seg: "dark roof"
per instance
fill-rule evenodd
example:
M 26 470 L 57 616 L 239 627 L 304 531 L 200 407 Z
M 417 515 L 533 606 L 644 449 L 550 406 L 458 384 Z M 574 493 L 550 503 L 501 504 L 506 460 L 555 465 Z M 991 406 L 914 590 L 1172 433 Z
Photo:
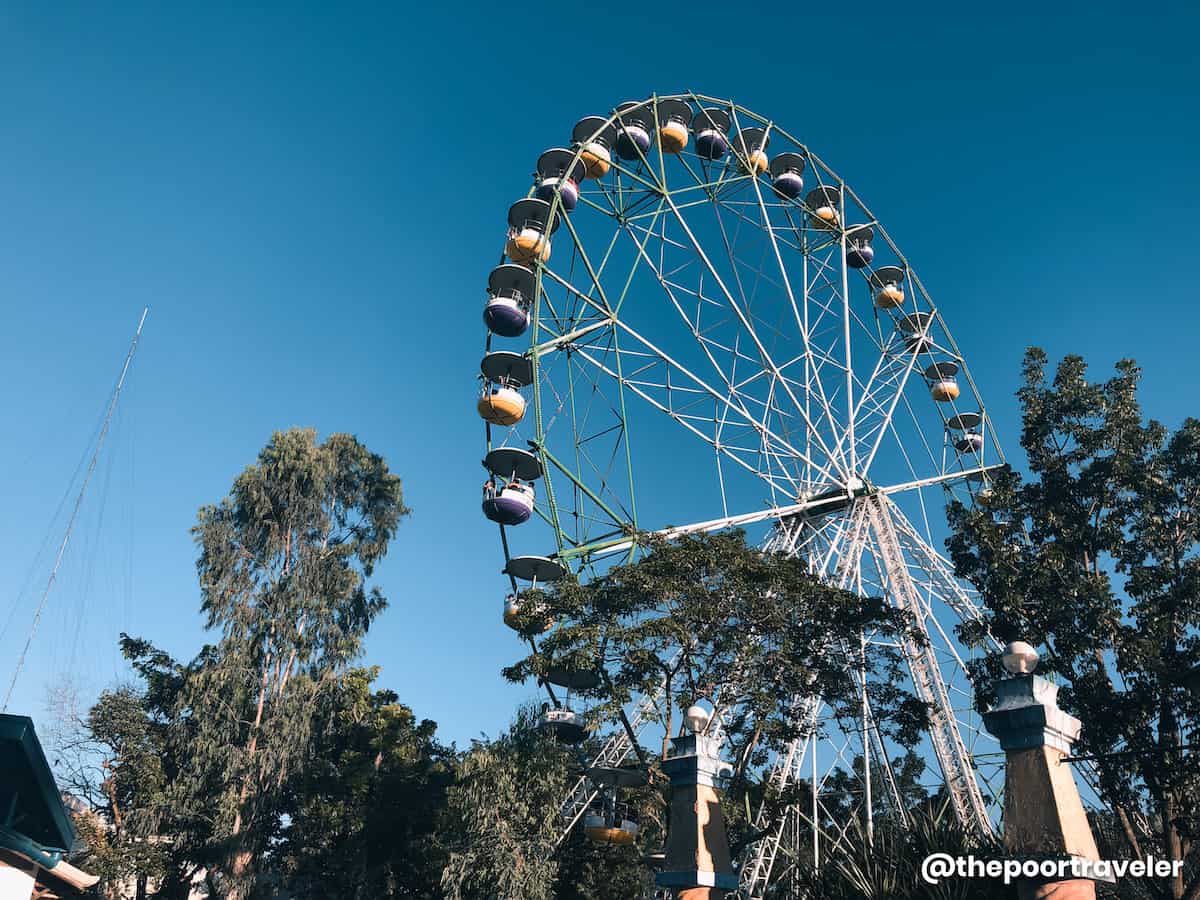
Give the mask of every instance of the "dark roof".
M 0 826 L 29 838 L 41 846 L 66 851 L 72 849 L 76 839 L 74 828 L 29 717 L 0 713 Z

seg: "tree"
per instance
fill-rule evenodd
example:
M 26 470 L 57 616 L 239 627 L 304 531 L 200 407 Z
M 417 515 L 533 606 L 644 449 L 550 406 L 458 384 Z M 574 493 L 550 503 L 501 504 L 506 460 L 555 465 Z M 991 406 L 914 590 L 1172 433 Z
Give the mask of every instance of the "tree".
M 382 593 L 366 584 L 407 510 L 403 502 L 400 478 L 389 472 L 385 461 L 347 434 L 335 434 L 319 445 L 312 430 L 277 432 L 220 503 L 201 508 L 193 533 L 200 552 L 197 566 L 207 627 L 221 636 L 188 667 L 176 701 L 173 741 L 186 748 L 172 798 L 208 871 L 210 890 L 231 900 L 244 900 L 256 885 L 255 864 L 278 834 L 280 809 L 289 777 L 310 761 L 312 728 L 319 707 L 360 651 L 368 627 L 386 604 Z
M 1099 792 L 1114 814 L 1131 854 L 1189 861 L 1187 870 L 1157 892 L 1156 897 L 1200 899 L 1200 875 L 1193 842 L 1200 831 L 1200 756 L 1194 749 L 1200 702 L 1182 686 L 1180 676 L 1200 662 L 1200 422 L 1188 418 L 1173 435 L 1158 422 L 1145 422 L 1136 396 L 1140 372 L 1132 360 L 1121 361 L 1108 381 L 1090 383 L 1082 358 L 1066 356 L 1049 383 L 1045 353 L 1035 348 L 1027 351 L 1019 397 L 1023 412 L 1021 443 L 1028 459 L 1028 478 L 1012 471 L 1000 473 L 972 509 L 954 502 L 948 511 L 953 534 L 948 544 L 958 572 L 977 586 L 988 611 L 985 623 L 962 633 L 967 641 L 979 640 L 987 629 L 1003 640 L 1024 639 L 1048 648 L 1040 671 L 1062 679 L 1062 705 L 1084 720 L 1084 730 L 1075 753 L 1095 758 Z M 997 675 L 994 658 L 975 669 L 980 708 L 992 700 L 987 687 Z
M 145 900 L 152 884 L 156 886 L 169 872 L 169 848 L 158 833 L 158 814 L 166 784 L 164 728 L 147 714 L 144 695 L 131 685 L 104 691 L 86 715 L 79 715 L 76 694 L 68 685 L 54 691 L 52 702 L 55 721 L 49 743 L 61 787 L 72 799 L 72 815 L 78 835 L 86 848 L 80 864 L 101 877 L 97 893 L 115 900 L 132 887 L 134 900 Z
M 626 900 L 651 896 L 654 886 L 654 870 L 643 861 L 642 850 L 636 845 L 610 845 L 593 843 L 584 836 L 581 829 L 574 829 L 559 848 L 559 866 L 554 893 L 555 900 Z M 657 833 L 661 844 L 661 829 Z
M 508 731 L 495 740 L 477 740 L 460 761 L 456 782 L 449 792 L 447 832 L 451 853 L 441 881 L 446 900 L 551 900 L 559 865 L 552 852 L 562 824 L 558 808 L 568 784 L 569 772 L 578 765 L 562 747 L 536 730 L 537 712 L 530 708 L 522 708 Z
M 683 712 L 694 703 L 707 702 L 720 716 L 734 771 L 724 801 L 731 844 L 744 845 L 754 837 L 749 798 L 781 811 L 790 798 L 772 795 L 757 781 L 770 750 L 779 750 L 809 726 L 792 712 L 810 698 L 820 697 L 836 717 L 853 719 L 861 708 L 860 669 L 867 674 L 872 709 L 881 732 L 905 747 L 914 745 L 927 721 L 924 705 L 905 690 L 900 657 L 892 648 L 861 642 L 864 631 L 895 638 L 904 633 L 915 639 L 905 615 L 879 598 L 859 597 L 810 574 L 804 561 L 748 547 L 743 532 L 683 536 L 671 542 L 644 535 L 640 540 L 648 552 L 636 561 L 618 566 L 584 584 L 567 579 L 545 592 L 525 592 L 520 626 L 531 638 L 549 618 L 558 623 L 529 654 L 504 671 L 509 680 L 547 680 L 554 669 L 598 671 L 600 678 L 596 689 L 582 691 L 593 724 L 616 720 L 633 735 L 622 709 L 636 696 L 654 700 L 650 718 L 661 730 L 661 751 L 653 754 L 633 743 L 663 801 L 667 783 L 657 764 L 683 726 Z M 658 849 L 648 831 L 639 837 L 643 852 Z M 654 815 L 651 804 L 642 813 Z
M 309 763 L 289 777 L 280 841 L 273 851 L 287 895 L 298 900 L 325 898 L 440 898 L 440 874 L 447 860 L 438 834 L 444 815 L 447 789 L 454 776 L 454 754 L 435 741 L 435 722 L 417 720 L 391 691 L 371 691 L 378 669 L 352 669 L 324 699 L 318 718 L 325 724 L 314 730 Z

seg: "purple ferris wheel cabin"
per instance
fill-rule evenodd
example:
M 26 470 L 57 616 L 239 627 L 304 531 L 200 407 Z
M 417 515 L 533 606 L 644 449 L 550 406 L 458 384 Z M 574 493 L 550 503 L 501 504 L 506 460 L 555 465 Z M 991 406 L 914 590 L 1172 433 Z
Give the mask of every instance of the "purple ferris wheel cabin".
M 646 103 L 626 102 L 617 107 L 617 120 L 616 151 L 620 158 L 627 161 L 636 161 L 649 152 L 653 125 L 653 115 Z
M 490 475 L 482 506 L 485 517 L 504 526 L 515 526 L 528 521 L 534 510 L 534 493 L 533 482 L 542 475 L 542 467 L 536 456 L 528 451 L 510 447 L 500 447 L 490 451 L 482 463 Z
M 724 156 L 729 148 L 728 133 L 731 126 L 731 119 L 727 111 L 714 107 L 703 109 L 694 119 L 693 126 L 696 136 L 696 153 L 707 160 L 717 160 Z
M 562 209 L 569 214 L 575 209 L 579 196 L 579 184 L 586 176 L 586 166 L 582 158 L 577 158 L 576 151 L 563 148 L 554 148 L 544 152 L 539 158 L 537 164 L 537 185 L 535 189 L 535 197 L 549 203 L 558 195 Z
M 488 278 L 488 298 L 483 315 L 485 323 L 490 331 L 499 336 L 509 338 L 520 337 L 528 328 L 530 312 L 536 289 L 535 276 L 527 267 L 507 262 L 493 269 Z

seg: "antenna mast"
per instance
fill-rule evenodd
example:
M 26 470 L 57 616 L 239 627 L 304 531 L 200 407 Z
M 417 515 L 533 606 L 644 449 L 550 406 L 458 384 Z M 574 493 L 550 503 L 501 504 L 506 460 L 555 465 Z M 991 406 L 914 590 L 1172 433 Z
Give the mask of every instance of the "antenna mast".
M 103 423 L 90 462 L 74 504 L 63 538 L 58 548 L 54 564 L 36 611 L 28 638 L 20 655 L 0 712 L 6 711 L 36 632 L 72 535 L 73 529 L 91 478 L 96 468 L 99 456 L 107 435 L 128 372 L 135 354 L 149 309 L 145 306 L 122 367 L 119 378 L 110 398 Z

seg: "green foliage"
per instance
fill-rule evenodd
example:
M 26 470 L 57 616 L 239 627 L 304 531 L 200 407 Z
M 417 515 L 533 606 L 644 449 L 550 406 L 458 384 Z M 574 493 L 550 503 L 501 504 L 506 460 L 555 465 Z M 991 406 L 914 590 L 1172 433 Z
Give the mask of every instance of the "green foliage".
M 954 503 L 948 512 L 954 533 L 949 545 L 958 573 L 977 586 L 989 612 L 984 627 L 1005 640 L 1020 639 L 1047 646 L 1040 673 L 1057 676 L 1062 683 L 1061 702 L 1085 722 L 1077 753 L 1095 757 L 1100 790 L 1120 826 L 1129 855 L 1190 859 L 1200 827 L 1200 755 L 1186 746 L 1195 742 L 1200 703 L 1181 683 L 1181 675 L 1200 662 L 1200 422 L 1188 418 L 1173 435 L 1157 422 L 1145 422 L 1136 397 L 1140 372 L 1131 360 L 1119 362 L 1115 376 L 1101 383 L 1089 382 L 1083 360 L 1066 356 L 1049 382 L 1044 352 L 1032 348 L 1025 357 L 1024 383 L 1018 394 L 1023 410 L 1022 446 L 1028 458 L 1029 477 L 1004 472 L 973 510 Z M 1200 897 L 1200 874 L 1193 859 L 1186 877 L 1158 888 L 1161 897 Z M 976 671 L 977 684 L 988 684 L 997 674 L 994 660 Z M 992 698 L 981 689 L 976 703 L 986 705 Z M 978 629 L 963 634 L 968 641 L 981 637 Z
M 652 838 L 644 835 L 638 844 L 619 846 L 593 843 L 584 836 L 581 829 L 575 829 L 564 843 L 559 852 L 560 865 L 554 893 L 555 900 L 627 900 L 651 896 L 654 886 L 654 872 L 643 860 L 643 846 L 654 846 Z
M 167 776 L 164 727 L 145 712 L 145 695 L 128 685 L 103 692 L 86 716 L 77 715 L 74 694 L 68 687 L 55 692 L 53 699 L 55 721 L 50 732 L 50 747 L 61 785 L 74 800 L 73 818 L 78 837 L 86 849 L 76 862 L 102 878 L 96 893 L 111 897 L 124 884 L 144 887 L 165 877 L 170 870 L 169 846 L 156 839 Z
M 870 841 L 857 819 L 849 830 L 847 843 L 816 872 L 811 868 L 811 857 L 805 859 L 786 848 L 781 848 L 786 859 L 799 870 L 800 888 L 798 894 L 804 900 L 1016 900 L 1017 890 L 998 879 L 949 877 L 932 886 L 920 877 L 923 859 L 937 852 L 957 857 L 972 855 L 978 860 L 1003 859 L 1004 853 L 998 842 L 963 830 L 948 803 L 940 808 L 927 803 L 911 811 L 903 824 L 894 818 L 878 820 Z M 797 895 L 778 893 L 780 897 Z
M 200 554 L 197 566 L 207 627 L 220 633 L 220 640 L 191 667 L 179 700 L 183 737 L 191 746 L 178 785 L 184 807 L 212 822 L 212 864 L 230 900 L 246 896 L 253 884 L 253 863 L 275 835 L 278 809 L 288 777 L 308 760 L 313 722 L 324 695 L 335 688 L 338 676 L 357 656 L 370 623 L 386 605 L 379 589 L 365 584 L 406 512 L 399 478 L 389 472 L 385 462 L 349 435 L 335 434 L 319 445 L 311 429 L 276 433 L 257 460 L 236 479 L 228 498 L 201 509 L 193 532 Z
M 122 649 L 144 682 L 144 693 L 130 700 L 144 721 L 152 723 L 161 767 L 154 781 L 140 769 L 150 761 L 128 756 L 132 738 L 124 719 L 108 724 L 107 707 L 121 697 L 102 697 L 90 724 L 97 741 L 119 741 L 123 753 L 115 783 L 118 793 L 140 783 L 155 785 L 153 831 L 169 840 L 173 859 L 167 892 L 184 896 L 190 875 L 204 869 L 210 893 L 232 900 L 273 893 L 274 886 L 258 883 L 256 867 L 281 842 L 287 846 L 282 817 L 290 799 L 296 809 L 295 780 L 308 774 L 317 754 L 343 741 L 347 767 L 342 804 L 363 807 L 360 779 L 362 733 L 321 734 L 321 723 L 346 726 L 339 704 L 372 709 L 373 720 L 362 728 L 380 742 L 386 735 L 432 746 L 432 724 L 416 725 L 391 695 L 371 695 L 365 677 L 346 677 L 372 621 L 387 604 L 382 593 L 366 583 L 407 511 L 398 477 L 352 436 L 336 433 L 319 445 L 312 430 L 277 432 L 220 503 L 200 509 L 195 529 L 203 614 L 219 639 L 183 666 L 146 641 L 123 636 Z M 376 788 L 393 788 L 381 761 Z M 378 857 L 366 848 L 368 870 Z
M 654 877 L 642 856 L 663 846 L 666 785 L 654 754 L 641 750 L 652 777 L 646 787 L 622 792 L 642 826 L 636 846 L 593 845 L 578 829 L 558 848 L 560 802 L 595 746 L 570 751 L 538 732 L 536 709 L 522 709 L 508 732 L 458 753 L 437 743 L 433 722 L 419 721 L 394 693 L 373 688 L 378 670 L 352 668 L 367 630 L 386 602 L 367 582 L 406 511 L 397 479 L 380 459 L 344 434 L 319 444 L 310 430 L 277 434 L 219 504 L 201 509 L 195 530 L 203 611 L 216 638 L 189 663 L 179 663 L 147 641 L 122 636 L 122 649 L 141 682 L 105 693 L 78 726 L 92 760 L 90 812 L 80 817 L 92 864 L 111 894 L 120 882 L 136 884 L 140 897 L 186 900 L 192 879 L 202 877 L 210 896 L 233 900 L 292 896 L 298 900 L 448 897 L 454 900 L 616 900 L 647 895 Z M 811 577 L 799 561 L 761 554 L 736 533 L 647 542 L 649 554 L 583 586 L 573 582 L 527 597 L 525 629 L 533 637 L 550 617 L 557 623 L 532 654 L 505 672 L 510 678 L 543 677 L 552 664 L 602 669 L 604 677 L 593 698 L 596 717 L 612 715 L 633 696 L 667 685 L 658 720 L 668 736 L 679 729 L 681 709 L 701 699 L 724 711 L 738 769 L 728 808 L 735 840 L 746 831 L 741 811 L 765 793 L 753 776 L 768 750 L 797 733 L 785 711 L 795 696 L 821 695 L 837 714 L 854 715 L 861 698 L 851 674 L 861 666 L 871 673 L 871 699 L 880 728 L 899 743 L 912 743 L 925 724 L 923 706 L 894 685 L 904 683 L 897 654 L 875 645 L 862 656 L 861 632 L 898 636 L 907 620 L 880 599 L 861 598 Z M 911 799 L 918 799 L 914 764 Z
M 616 567 L 586 584 L 566 580 L 538 599 L 558 624 L 532 653 L 505 671 L 509 679 L 543 678 L 552 667 L 601 669 L 605 677 L 595 694 L 594 718 L 611 719 L 636 695 L 652 696 L 662 691 L 657 718 L 665 733 L 663 748 L 682 723 L 680 713 L 693 703 L 706 700 L 725 714 L 739 777 L 771 747 L 779 747 L 795 736 L 802 725 L 787 713 L 796 698 L 819 695 L 835 713 L 852 715 L 861 699 L 853 675 L 861 665 L 870 675 L 871 704 L 884 733 L 910 746 L 926 723 L 924 706 L 903 690 L 899 656 L 893 650 L 873 645 L 862 652 L 860 638 L 864 630 L 894 636 L 908 628 L 904 615 L 878 598 L 863 598 L 811 576 L 802 561 L 749 548 L 741 531 L 685 536 L 670 542 L 646 537 L 649 553 L 638 561 Z
M 354 669 L 341 678 L 336 689 L 325 697 L 317 718 L 326 724 L 314 731 L 309 762 L 288 780 L 279 844 L 271 852 L 288 895 L 299 900 L 323 898 L 440 898 L 439 879 L 446 860 L 437 836 L 455 763 L 452 752 L 435 742 L 435 724 L 427 719 L 419 722 L 392 692 L 370 690 L 378 669 Z
M 477 741 L 460 760 L 457 780 L 449 793 L 449 824 L 450 858 L 441 881 L 447 900 L 548 900 L 552 897 L 559 864 L 552 856 L 561 821 L 559 810 L 575 760 L 560 746 L 536 730 L 537 711 L 527 708 L 521 710 L 509 731 L 492 741 Z

